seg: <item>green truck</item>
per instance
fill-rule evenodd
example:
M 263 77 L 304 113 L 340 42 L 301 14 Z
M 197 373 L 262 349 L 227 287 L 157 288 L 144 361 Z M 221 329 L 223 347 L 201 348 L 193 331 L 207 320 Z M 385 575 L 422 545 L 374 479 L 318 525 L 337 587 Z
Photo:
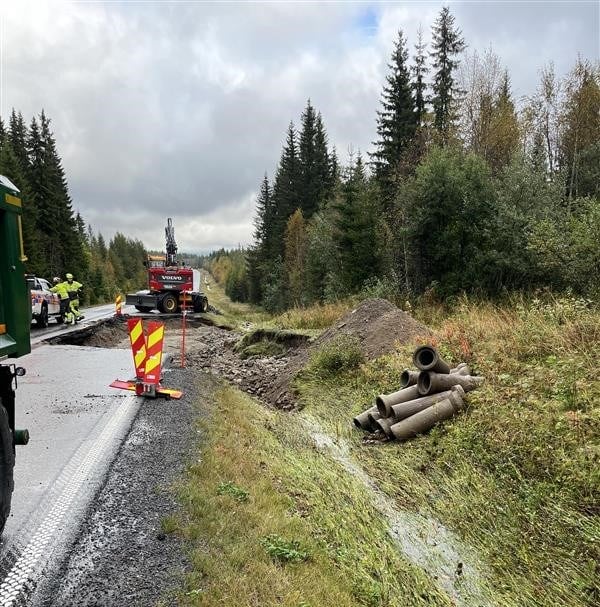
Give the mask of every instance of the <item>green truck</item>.
M 15 392 L 17 378 L 25 374 L 25 370 L 10 361 L 30 352 L 30 314 L 31 310 L 30 297 L 25 277 L 24 263 L 27 259 L 24 252 L 21 223 L 22 207 L 19 189 L 7 178 L 0 174 L 0 535 L 4 528 L 10 509 L 14 484 L 13 475 L 15 456 L 15 445 L 28 443 L 28 431 L 15 429 Z

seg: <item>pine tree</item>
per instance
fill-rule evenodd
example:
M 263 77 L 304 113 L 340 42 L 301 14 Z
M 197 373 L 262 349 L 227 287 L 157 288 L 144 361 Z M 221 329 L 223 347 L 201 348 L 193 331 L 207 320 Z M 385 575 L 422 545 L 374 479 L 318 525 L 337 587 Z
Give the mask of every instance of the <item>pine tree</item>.
M 378 140 L 374 143 L 377 149 L 372 154 L 372 162 L 384 196 L 384 204 L 388 209 L 391 205 L 396 176 L 403 162 L 407 160 L 410 147 L 413 141 L 417 125 L 417 119 L 415 103 L 412 93 L 408 64 L 408 52 L 403 32 L 399 31 L 389 67 L 390 72 L 386 78 L 386 84 L 383 89 L 381 101 L 381 108 L 377 113 L 377 128 Z
M 273 187 L 274 214 L 273 219 L 273 229 L 274 255 L 272 259 L 277 255 L 283 257 L 284 249 L 284 237 L 287 221 L 294 211 L 300 207 L 301 175 L 301 169 L 298 156 L 297 136 L 293 123 L 289 124 L 285 145 L 283 148 Z
M 432 86 L 432 105 L 434 116 L 434 126 L 437 132 L 441 145 L 446 145 L 451 137 L 455 121 L 455 106 L 457 98 L 460 92 L 456 86 L 454 74 L 459 64 L 458 57 L 466 47 L 460 31 L 455 25 L 455 20 L 448 7 L 443 7 L 432 29 L 432 51 L 430 55 L 433 61 L 434 75 Z
M 423 29 L 419 26 L 417 43 L 414 48 L 416 52 L 412 69 L 413 77 L 413 82 L 412 86 L 414 93 L 416 121 L 418 127 L 423 127 L 426 110 L 426 88 L 425 77 L 429 70 L 426 64 L 426 45 L 423 39 Z

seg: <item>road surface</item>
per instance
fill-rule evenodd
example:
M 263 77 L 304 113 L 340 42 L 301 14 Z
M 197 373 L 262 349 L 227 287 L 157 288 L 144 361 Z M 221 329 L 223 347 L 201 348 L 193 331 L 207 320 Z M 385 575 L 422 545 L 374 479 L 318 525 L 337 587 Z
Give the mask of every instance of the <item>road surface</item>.
M 74 327 L 56 323 L 57 322 L 51 320 L 47 328 L 37 328 L 35 322 L 31 325 L 31 342 L 32 346 L 36 346 L 49 338 L 55 337 L 67 332 L 74 330 Z M 114 316 L 115 312 L 115 304 L 106 304 L 80 309 L 81 313 L 85 316 L 84 320 L 77 323 L 76 327 L 88 326 L 100 320 Z M 123 306 L 122 311 L 123 314 L 132 314 L 137 312 L 134 306 Z
M 0 606 L 27 604 L 27 597 L 35 587 L 40 574 L 50 561 L 60 561 L 62 552 L 66 550 L 91 499 L 103 481 L 106 472 L 131 424 L 139 406 L 139 400 L 127 393 L 108 387 L 115 378 L 129 378 L 132 374 L 132 356 L 129 350 L 42 344 L 42 340 L 74 329 L 57 325 L 32 332 L 32 352 L 17 362 L 28 371 L 19 381 L 17 392 L 16 426 L 29 429 L 31 437 L 29 445 L 17 448 L 13 502 L 0 547 Z M 115 313 L 112 305 L 85 309 L 86 318 L 81 324 L 92 324 Z

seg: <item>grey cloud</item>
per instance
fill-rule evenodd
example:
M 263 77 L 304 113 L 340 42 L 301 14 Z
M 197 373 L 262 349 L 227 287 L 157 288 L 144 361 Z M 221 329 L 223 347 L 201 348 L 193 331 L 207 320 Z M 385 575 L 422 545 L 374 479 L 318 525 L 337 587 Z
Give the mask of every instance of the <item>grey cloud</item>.
M 99 231 L 109 238 L 118 230 L 143 240 L 150 247 L 161 247 L 165 216 L 174 217 L 181 249 L 203 249 L 249 242 L 252 233 L 253 197 L 265 170 L 273 174 L 289 120 L 297 121 L 308 97 L 323 114 L 331 142 L 344 157 L 349 145 L 367 152 L 375 133 L 375 114 L 396 30 L 402 26 L 412 46 L 420 22 L 427 33 L 442 3 L 338 4 L 177 4 L 155 3 L 60 4 L 38 3 L 32 7 L 14 3 L 5 11 L 2 110 L 5 118 L 13 105 L 29 118 L 43 107 L 51 118 L 71 187 L 75 207 Z M 587 57 L 597 57 L 598 4 L 489 4 L 456 3 L 451 6 L 471 48 L 482 50 L 491 44 L 510 70 L 516 90 L 532 93 L 540 66 L 554 58 L 559 73 L 572 65 L 578 50 Z

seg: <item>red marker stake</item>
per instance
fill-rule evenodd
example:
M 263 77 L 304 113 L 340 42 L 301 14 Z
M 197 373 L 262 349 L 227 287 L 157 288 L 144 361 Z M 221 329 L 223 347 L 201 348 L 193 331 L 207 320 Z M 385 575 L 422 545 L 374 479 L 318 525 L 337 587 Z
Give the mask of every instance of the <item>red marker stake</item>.
M 183 295 L 182 318 L 182 339 L 181 362 L 181 368 L 185 368 L 185 343 L 186 321 L 186 317 L 187 313 L 186 308 L 186 293 L 187 292 L 183 291 Z

